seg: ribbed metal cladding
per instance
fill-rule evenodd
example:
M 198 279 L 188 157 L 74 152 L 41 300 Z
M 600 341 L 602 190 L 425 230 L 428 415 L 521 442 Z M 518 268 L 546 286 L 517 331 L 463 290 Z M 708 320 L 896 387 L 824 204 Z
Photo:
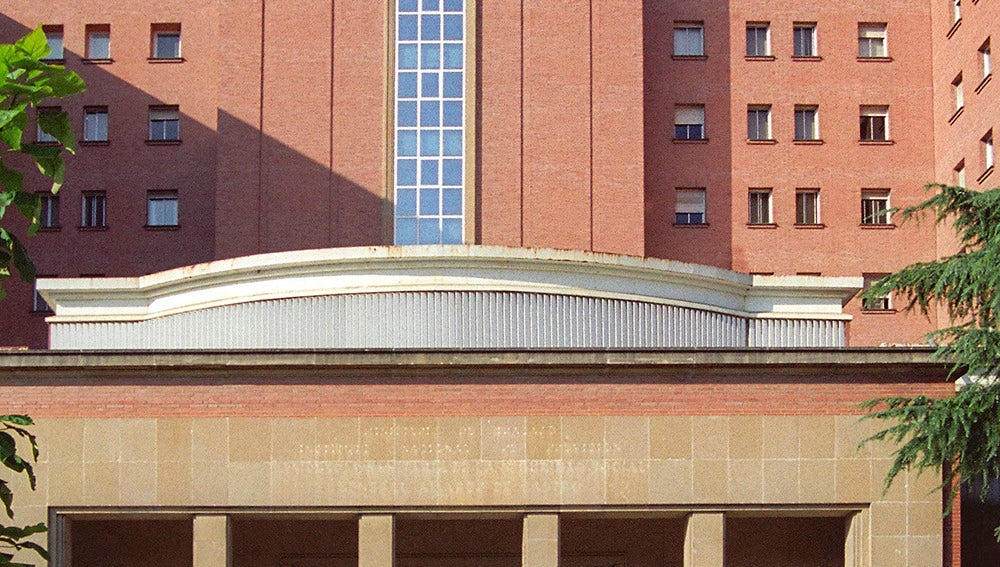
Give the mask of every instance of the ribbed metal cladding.
M 838 320 L 798 319 L 755 319 L 750 321 L 750 329 L 747 346 L 752 348 L 775 347 L 841 347 L 846 346 L 846 325 L 844 321 Z
M 418 348 L 428 349 L 495 348 L 656 348 L 804 346 L 843 346 L 845 329 L 841 322 L 806 320 L 756 320 L 703 310 L 632 300 L 518 292 L 450 291 L 415 291 L 394 293 L 349 294 L 250 302 L 195 311 L 139 322 L 64 322 L 51 325 L 51 349 L 228 349 L 331 348 L 359 349 Z

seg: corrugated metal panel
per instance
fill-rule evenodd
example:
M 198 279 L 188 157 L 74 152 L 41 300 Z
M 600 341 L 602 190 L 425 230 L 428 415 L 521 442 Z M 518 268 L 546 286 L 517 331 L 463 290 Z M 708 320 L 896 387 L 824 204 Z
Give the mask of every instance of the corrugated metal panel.
M 51 329 L 52 349 L 264 349 L 287 348 L 645 348 L 807 346 L 844 346 L 844 323 L 837 321 L 801 320 L 754 320 L 718 313 L 675 306 L 629 300 L 513 292 L 433 291 L 323 296 L 254 302 L 212 308 L 140 322 L 122 323 L 54 323 Z
M 842 347 L 846 345 L 846 325 L 844 321 L 836 320 L 806 319 L 755 319 L 750 322 L 748 346 L 752 348 L 777 347 Z

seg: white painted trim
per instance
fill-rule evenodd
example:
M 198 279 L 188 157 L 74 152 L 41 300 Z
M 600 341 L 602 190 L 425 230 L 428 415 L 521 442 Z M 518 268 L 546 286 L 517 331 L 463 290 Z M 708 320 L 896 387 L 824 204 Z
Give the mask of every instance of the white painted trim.
M 478 246 L 409 246 L 337 248 L 263 254 L 188 266 L 139 277 L 103 278 L 40 279 L 36 287 L 56 313 L 47 319 L 50 323 L 93 321 L 140 321 L 213 307 L 265 300 L 331 295 L 412 291 L 510 291 L 632 300 L 680 306 L 745 317 L 802 319 L 847 320 L 841 306 L 863 286 L 861 277 L 751 276 L 713 267 L 663 260 L 575 251 Z

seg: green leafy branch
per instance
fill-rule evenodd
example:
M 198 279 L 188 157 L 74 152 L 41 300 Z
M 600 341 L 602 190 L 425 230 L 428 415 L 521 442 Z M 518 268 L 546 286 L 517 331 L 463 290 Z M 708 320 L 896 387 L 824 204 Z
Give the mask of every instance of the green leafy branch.
M 18 475 L 23 474 L 28 480 L 31 490 L 36 490 L 36 478 L 32 463 L 37 462 L 39 452 L 36 437 L 26 428 L 34 424 L 30 417 L 23 415 L 1 415 L 0 420 L 0 465 Z M 32 550 L 45 560 L 49 559 L 45 548 L 27 539 L 36 534 L 45 533 L 47 529 L 44 523 L 40 523 L 23 527 L 7 526 L 0 523 L 0 567 L 15 566 L 27 565 L 13 562 L 14 554 L 6 551 Z M 0 500 L 7 518 L 14 520 L 13 493 L 7 480 L 0 478 Z M 30 444 L 30 457 L 25 457 L 18 453 L 18 438 Z
M 65 170 L 63 151 L 75 152 L 75 141 L 67 112 L 35 112 L 35 119 L 38 129 L 55 139 L 53 144 L 26 143 L 23 138 L 30 121 L 29 111 L 49 98 L 62 98 L 84 91 L 84 81 L 75 72 L 67 71 L 63 66 L 46 63 L 43 59 L 51 52 L 46 38 L 40 26 L 14 43 L 0 45 L 0 220 L 12 204 L 29 223 L 27 235 L 35 234 L 40 225 L 40 198 L 24 188 L 24 174 L 11 165 L 16 162 L 16 156 L 25 156 L 32 161 L 42 175 L 52 179 L 51 192 L 56 193 L 64 182 Z M 11 275 L 12 267 L 24 281 L 32 281 L 35 276 L 35 269 L 20 239 L 8 228 L 0 226 L 0 282 Z M 5 294 L 0 287 L 0 299 Z
M 888 440 L 896 444 L 893 463 L 883 481 L 886 490 L 900 473 L 910 468 L 935 470 L 942 474 L 942 483 L 937 487 L 950 495 L 945 511 L 949 513 L 960 482 L 978 483 L 984 499 L 992 481 L 1000 478 L 1000 383 L 996 378 L 1000 372 L 1000 296 L 997 292 L 1000 287 L 1000 188 L 980 192 L 941 184 L 927 186 L 935 194 L 919 204 L 897 210 L 903 221 L 918 219 L 931 212 L 936 224 L 950 224 L 960 239 L 960 247 L 956 253 L 937 260 L 913 264 L 879 280 L 862 294 L 862 300 L 872 300 L 893 293 L 906 297 L 905 309 L 928 315 L 937 307 L 945 307 L 952 325 L 930 333 L 929 338 L 939 345 L 933 357 L 953 363 L 952 374 L 970 371 L 979 378 L 952 397 L 939 399 L 924 396 L 882 398 L 869 401 L 862 405 L 869 412 L 864 418 L 882 420 L 891 424 L 860 443 Z

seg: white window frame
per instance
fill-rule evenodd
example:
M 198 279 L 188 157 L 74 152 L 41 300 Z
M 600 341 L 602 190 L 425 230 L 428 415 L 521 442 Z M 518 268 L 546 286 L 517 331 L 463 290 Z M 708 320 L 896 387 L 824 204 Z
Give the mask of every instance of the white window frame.
M 746 25 L 746 45 L 747 49 L 746 54 L 747 57 L 771 57 L 770 28 L 769 22 L 748 22 Z M 759 38 L 757 35 L 760 30 L 764 31 L 763 46 L 759 45 Z M 753 33 L 753 47 L 753 51 L 751 51 L 751 33 Z
M 858 28 L 858 57 L 863 59 L 870 58 L 884 58 L 888 57 L 887 40 L 887 23 L 859 23 Z
M 797 105 L 794 110 L 794 115 L 795 119 L 794 123 L 795 141 L 815 141 L 820 140 L 819 131 L 819 114 L 817 105 Z M 811 133 L 806 127 L 805 118 L 811 115 Z M 800 117 L 802 117 L 803 124 L 800 132 Z
M 867 226 L 883 226 L 892 224 L 891 215 L 891 211 L 887 210 L 891 207 L 890 200 L 891 194 L 889 189 L 862 189 L 861 196 L 861 224 Z M 879 211 L 884 211 L 880 215 Z
M 673 45 L 673 55 L 676 57 L 703 57 L 705 54 L 705 45 L 704 22 L 674 22 Z
M 177 141 L 181 140 L 180 121 L 179 107 L 166 107 L 154 106 L 149 108 L 149 140 L 157 142 L 172 141 Z M 176 135 L 170 138 L 169 125 L 172 122 L 176 123 Z
M 56 229 L 60 227 L 60 219 L 59 196 L 51 193 L 38 193 L 40 203 L 39 212 L 39 227 L 45 229 Z
M 981 140 L 983 150 L 984 164 L 984 173 L 994 167 L 995 163 L 994 142 L 992 128 Z
M 772 189 L 768 188 L 755 188 L 748 191 L 748 224 L 753 225 L 769 225 L 773 224 L 773 208 Z
M 956 113 L 964 108 L 963 74 L 960 72 L 953 80 L 951 84 L 954 106 L 953 113 Z
M 179 208 L 178 195 L 176 191 L 149 191 L 147 194 L 147 216 L 146 227 L 175 227 L 179 226 Z
M 795 196 L 795 205 L 796 209 L 795 224 L 802 226 L 813 226 L 821 224 L 820 208 L 820 190 L 814 189 L 796 189 Z
M 107 228 L 107 206 L 106 193 L 102 191 L 88 191 L 82 193 L 81 202 L 81 228 Z
M 85 26 L 86 52 L 86 58 L 94 60 L 109 60 L 111 57 L 110 32 L 110 25 L 104 24 L 89 24 Z M 103 40 L 99 50 L 95 48 L 95 40 Z
M 183 51 L 181 25 L 176 23 L 159 23 L 151 25 L 151 59 L 178 59 L 182 58 Z M 161 38 L 176 37 L 176 50 L 169 52 L 161 52 L 160 45 L 160 37 Z
M 747 136 L 748 140 L 772 140 L 771 105 L 748 105 L 747 112 Z M 761 127 L 759 119 L 760 113 L 764 113 L 764 117 L 763 132 L 760 131 Z
M 65 59 L 65 45 L 63 29 L 63 25 L 43 25 L 42 28 L 46 38 L 50 52 L 47 56 L 42 59 L 44 61 L 60 61 Z
M 953 171 L 954 177 L 954 185 L 965 188 L 967 180 L 966 177 L 966 173 L 965 160 L 963 159 L 954 167 Z
M 795 22 L 793 25 L 793 57 L 798 58 L 812 58 L 818 56 L 817 24 L 814 22 Z M 808 45 L 804 43 L 800 44 L 799 34 L 801 30 L 809 30 L 810 36 Z
M 889 107 L 886 105 L 861 105 L 859 112 L 859 139 L 862 141 L 891 141 L 889 114 Z M 883 137 L 877 137 L 877 127 L 878 119 L 881 119 L 883 126 Z
M 107 107 L 84 107 L 84 114 L 83 141 L 92 142 L 108 142 L 108 111 Z
M 706 203 L 706 190 L 703 188 L 678 188 L 675 192 L 675 210 L 674 225 L 702 225 L 707 224 Z
M 674 135 L 676 140 L 703 140 L 707 139 L 707 134 L 705 122 L 705 105 L 675 105 Z M 696 126 L 700 128 L 700 136 L 694 136 L 691 129 Z M 683 135 L 678 136 L 679 131 L 678 128 L 684 128 Z
M 953 8 L 953 22 L 958 23 L 962 19 L 961 6 L 961 0 L 952 0 Z
M 862 302 L 862 311 L 892 311 L 892 294 L 878 298 Z M 863 289 L 867 290 L 875 283 L 884 277 L 889 274 L 881 273 L 866 273 L 861 275 L 863 276 Z
M 992 72 L 991 49 L 991 42 L 989 37 L 979 48 L 979 55 L 982 68 L 982 79 L 984 80 L 991 76 Z

